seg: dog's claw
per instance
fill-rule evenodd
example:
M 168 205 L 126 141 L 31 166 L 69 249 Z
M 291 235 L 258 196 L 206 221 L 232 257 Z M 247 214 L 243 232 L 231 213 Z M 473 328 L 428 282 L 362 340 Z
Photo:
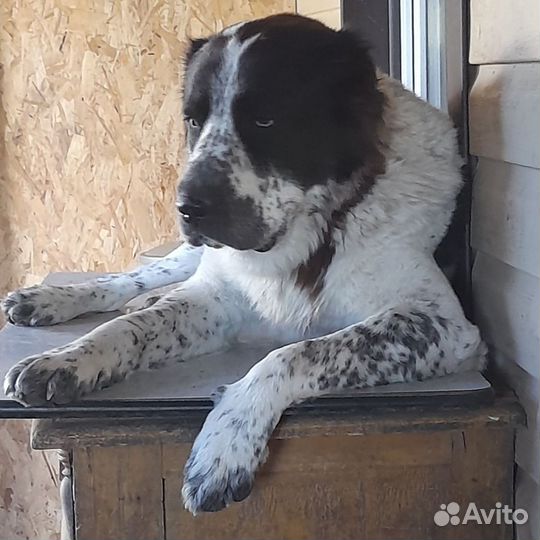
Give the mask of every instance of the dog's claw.
M 53 396 L 54 396 L 55 391 L 54 376 L 48 381 L 47 386 L 46 399 L 47 401 L 51 401 Z

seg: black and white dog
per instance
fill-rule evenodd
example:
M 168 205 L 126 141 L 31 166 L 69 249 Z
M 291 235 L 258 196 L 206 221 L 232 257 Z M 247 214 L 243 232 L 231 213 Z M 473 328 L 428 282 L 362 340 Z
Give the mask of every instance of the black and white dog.
M 331 391 L 415 380 L 483 367 L 486 353 L 476 327 L 467 321 L 452 290 L 432 256 L 448 225 L 461 180 L 456 134 L 448 118 L 375 69 L 363 44 L 346 31 L 335 31 L 301 16 L 279 15 L 230 27 L 215 36 L 193 41 L 186 62 L 183 103 L 189 151 L 186 170 L 178 190 L 178 208 L 187 242 L 162 261 L 84 284 L 63 287 L 37 286 L 12 292 L 2 304 L 9 320 L 20 325 L 44 325 L 64 322 L 85 312 L 116 310 L 144 291 L 178 282 L 184 282 L 143 309 L 116 318 L 69 345 L 23 360 L 14 366 L 5 379 L 5 393 L 24 404 L 61 404 L 120 380 L 136 369 L 187 359 L 229 347 L 244 328 L 259 326 L 291 343 L 271 352 L 238 381 L 222 388 L 186 463 L 183 493 L 186 508 L 193 512 L 218 510 L 249 495 L 256 469 L 265 458 L 267 441 L 285 409 L 293 403 Z

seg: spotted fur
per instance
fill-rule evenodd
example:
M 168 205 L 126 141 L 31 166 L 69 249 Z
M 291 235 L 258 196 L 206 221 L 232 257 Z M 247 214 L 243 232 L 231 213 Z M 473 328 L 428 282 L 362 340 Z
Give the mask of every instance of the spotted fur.
M 184 233 L 189 242 L 164 260 L 131 272 L 68 287 L 39 286 L 14 292 L 4 301 L 3 309 L 13 323 L 26 325 L 55 324 L 85 312 L 114 310 L 142 292 L 173 283 L 184 282 L 137 311 L 116 318 L 69 345 L 20 361 L 6 375 L 5 393 L 27 405 L 62 404 L 127 377 L 130 373 L 224 349 L 246 332 L 271 334 L 286 343 L 256 364 L 244 378 L 215 392 L 215 405 L 196 440 L 184 473 L 183 497 L 186 508 L 194 513 L 219 510 L 249 495 L 258 466 L 267 457 L 266 443 L 285 409 L 295 402 L 335 391 L 417 380 L 483 367 L 486 352 L 476 327 L 467 320 L 450 286 L 432 257 L 447 228 L 461 183 L 456 135 L 449 119 L 373 68 L 364 47 L 346 32 L 336 32 L 303 17 L 279 16 L 232 27 L 215 36 L 194 42 L 187 56 L 184 103 L 190 154 L 177 199 Z

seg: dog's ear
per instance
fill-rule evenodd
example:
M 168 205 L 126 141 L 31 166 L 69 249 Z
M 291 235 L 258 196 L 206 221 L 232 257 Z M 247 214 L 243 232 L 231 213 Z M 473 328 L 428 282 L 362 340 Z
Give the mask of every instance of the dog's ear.
M 377 93 L 377 76 L 376 67 L 372 59 L 370 52 L 371 46 L 359 36 L 357 32 L 346 29 L 341 29 L 335 33 L 335 38 L 333 41 L 335 47 L 329 51 L 330 58 L 337 71 L 334 75 L 337 84 L 344 84 L 356 93 L 360 95 L 365 94 Z
M 368 67 L 371 63 L 373 71 L 375 68 L 373 61 L 371 57 L 371 52 L 372 46 L 356 31 L 345 27 L 345 28 L 336 31 L 337 36 L 342 47 L 340 58 L 345 61 L 350 61 L 352 57 L 361 62 L 364 68 Z
M 187 67 L 193 57 L 209 40 L 208 38 L 198 38 L 194 39 L 190 39 L 189 43 L 184 56 L 184 63 Z

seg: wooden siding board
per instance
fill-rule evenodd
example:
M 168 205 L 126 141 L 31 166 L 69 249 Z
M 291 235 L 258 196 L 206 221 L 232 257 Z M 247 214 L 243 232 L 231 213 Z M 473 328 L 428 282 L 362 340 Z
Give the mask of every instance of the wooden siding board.
M 525 271 L 540 278 L 540 252 L 538 248 L 540 244 L 540 170 L 482 158 L 479 162 L 473 185 L 472 224 L 471 246 L 514 267 Z
M 540 307 L 539 279 L 525 272 L 516 269 L 482 252 L 476 252 L 472 275 L 475 317 L 484 338 L 490 345 L 502 352 L 509 361 L 514 361 L 526 371 L 536 378 L 540 378 L 540 362 L 537 354 L 540 349 L 539 323 Z
M 540 61 L 540 2 L 536 0 L 471 0 L 470 35 L 470 50 L 469 59 L 471 64 L 480 64 Z
M 472 277 L 476 319 L 491 350 L 491 355 L 510 386 L 514 389 L 527 413 L 528 427 L 518 429 L 516 440 L 516 507 L 529 511 L 529 522 L 516 528 L 516 539 L 521 540 L 540 539 L 540 466 L 539 349 L 539 287 L 540 265 L 539 245 L 540 215 L 540 92 L 540 2 L 536 0 L 471 0 L 469 62 L 481 65 L 469 99 L 470 152 L 481 157 L 473 188 L 471 243 L 476 252 Z
M 475 155 L 536 168 L 540 168 L 540 124 L 539 120 L 540 114 L 540 62 L 508 65 L 487 65 L 481 66 L 476 80 L 472 88 L 469 101 L 470 118 L 469 122 L 470 144 L 470 152 Z

